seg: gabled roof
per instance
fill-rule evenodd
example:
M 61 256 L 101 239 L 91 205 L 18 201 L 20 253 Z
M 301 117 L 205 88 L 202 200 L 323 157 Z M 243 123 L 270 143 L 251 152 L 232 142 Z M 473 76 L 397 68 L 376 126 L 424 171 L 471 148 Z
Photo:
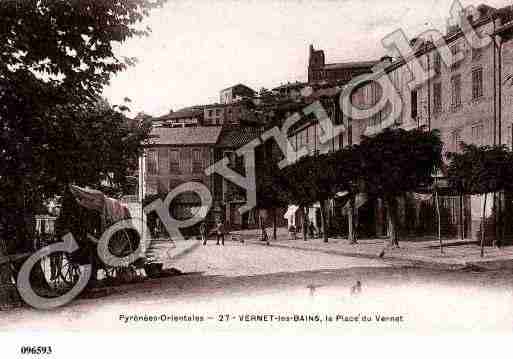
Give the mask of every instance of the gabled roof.
M 161 127 L 153 129 L 150 135 L 149 146 L 154 145 L 213 145 L 217 143 L 221 130 L 221 126 L 210 126 L 208 127 L 196 127 L 174 128 L 169 128 Z
M 256 91 L 247 86 L 243 84 L 239 83 L 240 84 L 237 84 L 233 86 L 231 86 L 221 90 L 221 92 L 225 92 L 224 91 L 240 87 L 242 87 L 246 89 L 248 89 L 254 93 L 256 93 Z
M 249 127 L 225 127 L 221 133 L 216 147 L 231 148 L 237 149 L 252 141 L 253 139 L 258 138 L 263 131 L 259 128 Z

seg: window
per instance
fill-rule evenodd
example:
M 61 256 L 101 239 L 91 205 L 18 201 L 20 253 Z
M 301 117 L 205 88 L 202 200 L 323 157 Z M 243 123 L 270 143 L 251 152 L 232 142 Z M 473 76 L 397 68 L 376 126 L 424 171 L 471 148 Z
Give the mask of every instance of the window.
M 220 116 L 220 109 L 216 109 L 215 112 L 216 110 L 216 116 Z
M 208 110 L 208 116 L 211 117 L 213 116 L 213 110 Z
M 482 54 L 482 49 L 480 48 L 476 48 L 472 47 L 472 61 L 477 61 L 481 58 Z
M 203 169 L 203 165 L 201 155 L 201 150 L 199 149 L 194 149 L 193 152 L 193 158 L 192 169 L 193 173 L 201 173 Z
M 180 172 L 179 155 L 179 150 L 175 149 L 171 149 L 169 152 L 169 163 L 170 173 L 178 173 Z
M 478 99 L 482 97 L 483 95 L 483 70 L 484 69 L 480 68 L 472 71 L 472 98 L 474 99 Z
M 481 41 L 483 38 L 483 34 L 481 31 L 480 33 L 476 33 L 477 37 L 472 41 L 473 43 L 471 47 L 472 55 L 472 61 L 476 61 L 480 59 L 482 56 L 483 51 L 482 50 L 481 45 Z
M 148 152 L 147 161 L 147 171 L 149 175 L 157 175 L 158 171 L 158 154 L 156 150 L 152 150 Z
M 434 112 L 439 114 L 442 110 L 442 87 L 440 82 L 433 84 L 433 88 L 434 106 Z
M 458 107 L 461 106 L 461 75 L 456 75 L 452 77 L 451 82 L 451 95 L 453 109 Z
M 435 74 L 440 74 L 441 72 L 441 57 L 440 53 L 436 52 L 435 51 L 434 58 L 434 68 Z
M 235 169 L 236 165 L 236 153 L 233 151 L 224 151 L 223 153 L 223 157 L 228 159 L 229 160 L 228 167 L 234 169 Z
M 415 91 L 411 91 L 411 117 L 412 119 L 416 119 L 418 115 L 418 94 L 417 90 L 413 90 Z
M 475 145 L 482 145 L 483 135 L 484 129 L 484 125 L 482 124 L 477 124 L 473 126 L 472 127 L 472 139 Z
M 460 61 L 457 61 L 457 55 L 459 52 L 459 48 L 458 44 L 456 44 L 450 47 L 450 48 L 452 56 L 452 60 L 451 69 L 453 72 L 458 66 Z
M 457 130 L 452 132 L 451 137 L 452 152 L 457 152 L 459 149 L 461 141 L 460 130 Z

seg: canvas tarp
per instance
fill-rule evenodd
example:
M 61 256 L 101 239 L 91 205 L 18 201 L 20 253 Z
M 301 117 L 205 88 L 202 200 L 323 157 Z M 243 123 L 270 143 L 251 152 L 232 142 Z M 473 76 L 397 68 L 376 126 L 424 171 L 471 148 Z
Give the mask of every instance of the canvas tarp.
M 97 190 L 87 189 L 72 185 L 70 188 L 72 193 L 76 200 L 82 207 L 99 212 L 104 216 L 107 221 L 115 222 L 124 219 L 130 218 L 128 207 L 117 200 L 106 196 L 102 192 Z

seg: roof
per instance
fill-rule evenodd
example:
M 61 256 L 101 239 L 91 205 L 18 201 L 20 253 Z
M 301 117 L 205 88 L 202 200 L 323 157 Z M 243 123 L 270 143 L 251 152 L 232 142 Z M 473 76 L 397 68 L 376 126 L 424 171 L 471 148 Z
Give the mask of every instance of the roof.
M 250 142 L 254 139 L 259 137 L 262 132 L 261 128 L 245 127 L 226 127 L 222 132 L 219 138 L 217 145 L 218 147 L 222 147 L 239 148 Z
M 247 86 L 243 84 L 239 83 L 240 84 L 237 84 L 233 86 L 231 86 L 221 90 L 221 92 L 225 92 L 224 91 L 239 87 L 243 87 L 250 90 L 254 93 L 257 93 L 254 90 Z
M 203 110 L 207 105 L 201 104 L 203 105 L 198 105 L 188 106 L 180 109 L 175 112 L 180 112 L 188 110 Z
M 366 68 L 370 68 L 374 66 L 380 62 L 378 61 L 361 61 L 357 62 L 348 62 L 340 63 L 328 64 L 324 65 L 323 69 L 329 70 L 336 69 L 345 69 Z
M 279 86 L 272 89 L 273 90 L 287 89 L 291 88 L 292 89 L 296 88 L 300 88 L 304 87 L 308 85 L 308 83 L 298 82 L 293 82 L 295 83 L 291 83 L 283 84 Z
M 161 121 L 185 118 L 192 118 L 202 116 L 203 112 L 202 110 L 194 109 L 185 109 L 176 112 L 172 112 L 170 113 L 157 118 L 155 118 L 152 120 Z
M 212 145 L 217 143 L 222 128 L 218 126 L 210 126 L 208 127 L 196 127 L 174 128 L 169 128 L 161 127 L 153 129 L 150 135 L 150 145 L 206 145 L 210 144 Z
M 498 9 L 483 5 L 486 8 L 490 9 L 491 13 L 490 16 L 485 16 L 472 20 L 471 23 L 474 28 L 478 27 L 493 21 L 497 18 L 500 18 L 505 23 L 509 22 L 513 17 L 513 6 L 508 6 Z M 400 58 L 384 68 L 383 73 L 388 73 L 404 65 L 414 57 L 419 57 L 434 50 L 436 45 L 431 41 L 427 41 L 425 40 L 420 48 L 415 52 L 414 56 L 407 58 Z M 444 43 L 450 44 L 456 40 L 464 36 L 463 31 L 458 26 L 458 31 L 443 36 Z M 505 24 L 505 30 L 508 30 Z M 444 44 L 436 44 L 440 46 Z

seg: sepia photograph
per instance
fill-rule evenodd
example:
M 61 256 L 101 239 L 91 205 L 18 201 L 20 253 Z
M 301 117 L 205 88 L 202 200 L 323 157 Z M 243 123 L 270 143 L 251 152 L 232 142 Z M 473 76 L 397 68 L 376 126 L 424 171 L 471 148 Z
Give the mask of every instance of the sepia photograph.
M 492 354 L 473 347 L 485 339 L 513 335 L 513 3 L 505 0 L 0 0 L 0 345 L 2 358 L 77 358 L 187 356 L 225 355 L 239 347 L 238 356 L 262 358 L 253 348 L 267 349 L 275 356 L 328 356 L 332 344 L 341 355 L 365 357 L 397 356 L 383 336 L 412 337 L 404 346 L 407 357 L 459 356 L 478 357 Z M 454 353 L 444 350 L 454 336 L 471 336 Z M 415 342 L 421 336 L 438 336 L 437 344 Z M 345 342 L 365 349 L 346 352 Z

